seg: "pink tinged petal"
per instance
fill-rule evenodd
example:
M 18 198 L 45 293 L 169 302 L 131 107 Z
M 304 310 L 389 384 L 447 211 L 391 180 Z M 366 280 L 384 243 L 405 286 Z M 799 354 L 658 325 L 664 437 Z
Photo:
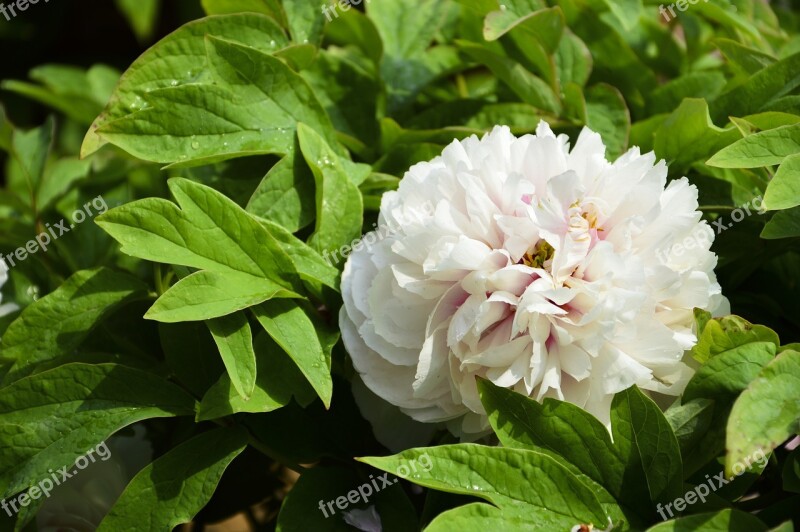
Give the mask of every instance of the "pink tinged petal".
M 430 335 L 443 324 L 449 322 L 457 310 L 468 299 L 469 295 L 459 284 L 454 284 L 444 295 L 438 302 L 429 316 L 425 331 L 426 337 Z
M 479 364 L 486 367 L 504 370 L 516 362 L 521 359 L 525 361 L 522 371 L 529 365 L 529 359 L 531 351 L 531 346 L 532 340 L 528 337 L 522 336 L 514 340 L 501 344 L 492 346 L 463 360 L 463 364 Z M 486 374 L 491 378 L 491 372 Z M 503 386 L 511 386 L 511 384 L 504 384 Z
M 490 275 L 488 280 L 493 291 L 507 292 L 518 296 L 522 295 L 527 287 L 536 277 L 535 270 L 525 265 L 517 264 L 512 264 L 497 271 Z
M 539 230 L 534 220 L 529 215 L 523 216 L 497 216 L 496 221 L 498 226 L 503 232 L 505 236 L 503 246 L 509 253 L 513 262 L 518 262 L 523 256 L 540 238 Z

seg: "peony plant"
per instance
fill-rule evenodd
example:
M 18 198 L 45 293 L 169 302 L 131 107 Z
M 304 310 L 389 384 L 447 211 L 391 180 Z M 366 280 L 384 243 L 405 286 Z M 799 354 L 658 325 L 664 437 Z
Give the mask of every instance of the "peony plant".
M 789 2 L 750 0 L 658 3 L 602 0 L 320 0 L 121 0 L 83 18 L 92 36 L 46 52 L 76 62 L 122 54 L 114 65 L 34 64 L 33 54 L 68 28 L 65 8 L 40 3 L 34 14 L 20 8 L 0 37 L 17 51 L 5 56 L 0 127 L 0 530 L 155 530 L 400 531 L 791 531 L 800 489 L 800 154 L 800 14 Z M 142 53 L 129 55 L 135 36 Z

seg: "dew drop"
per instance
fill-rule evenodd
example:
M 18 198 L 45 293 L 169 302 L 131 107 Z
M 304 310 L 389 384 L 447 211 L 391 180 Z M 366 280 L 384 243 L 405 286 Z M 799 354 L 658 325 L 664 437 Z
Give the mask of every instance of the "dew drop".
M 506 11 L 507 10 L 507 6 L 505 4 L 501 4 L 500 6 L 500 10 L 502 11 Z
M 304 39 L 303 42 L 304 44 L 308 44 L 309 42 L 309 40 L 308 39 Z
M 275 40 L 271 40 L 270 43 L 270 45 L 271 47 L 275 47 L 277 43 L 276 42 Z
M 223 147 L 228 147 L 228 142 L 224 142 L 223 145 Z
M 176 80 L 172 80 L 170 84 L 172 87 L 173 85 L 173 87 L 178 85 L 178 81 Z
M 195 141 L 191 143 L 191 147 L 196 150 L 199 149 L 200 145 L 199 142 Z

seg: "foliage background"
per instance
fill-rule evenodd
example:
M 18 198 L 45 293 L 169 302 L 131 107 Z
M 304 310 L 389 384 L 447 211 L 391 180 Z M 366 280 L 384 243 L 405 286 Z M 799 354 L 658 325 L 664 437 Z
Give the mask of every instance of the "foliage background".
M 323 519 L 316 502 L 344 495 L 377 472 L 352 458 L 388 455 L 357 410 L 349 383 L 354 373 L 336 336 L 336 274 L 316 254 L 343 246 L 373 224 L 382 191 L 392 188 L 410 165 L 438 154 L 449 141 L 507 122 L 518 133 L 530 132 L 541 117 L 574 138 L 584 124 L 602 132 L 613 156 L 636 144 L 670 162 L 671 178 L 686 174 L 698 187 L 705 216 L 729 220 L 735 208 L 767 193 L 768 214 L 747 217 L 718 236 L 719 278 L 738 318 L 713 321 L 698 313 L 701 342 L 693 356 L 705 369 L 666 417 L 635 389 L 619 397 L 614 435 L 629 434 L 645 442 L 637 451 L 608 443 L 569 404 L 537 406 L 484 385 L 484 402 L 505 449 L 456 445 L 444 431 L 434 437 L 432 474 L 399 484 L 374 499 L 386 530 L 560 527 L 612 517 L 619 528 L 643 529 L 658 522 L 654 504 L 678 496 L 749 449 L 776 449 L 767 470 L 746 475 L 710 504 L 693 506 L 689 512 L 715 512 L 657 529 L 761 530 L 786 522 L 798 501 L 798 454 L 781 446 L 796 431 L 800 396 L 796 342 L 800 340 L 800 186 L 799 12 L 792 2 L 701 2 L 664 25 L 655 2 L 509 0 L 504 10 L 494 1 L 371 0 L 369 20 L 352 9 L 323 31 L 318 6 L 299 0 L 203 1 L 208 12 L 258 11 L 275 15 L 282 30 L 266 24 L 263 35 L 236 34 L 241 21 L 220 39 L 202 39 L 212 64 L 186 64 L 188 79 L 175 69 L 176 87 L 156 86 L 150 108 L 133 98 L 119 113 L 149 112 L 154 124 L 171 132 L 164 141 L 124 117 L 105 131 L 111 145 L 81 162 L 77 158 L 88 127 L 107 104 L 115 80 L 147 46 L 204 14 L 202 5 L 188 1 L 158 2 L 62 2 L 36 5 L 1 27 L 5 113 L 0 129 L 4 189 L 0 197 L 0 252 L 9 253 L 52 223 L 99 195 L 118 208 L 73 232 L 12 270 L 2 295 L 25 310 L 0 318 L 0 489 L 5 497 L 19 492 L 119 429 L 143 420 L 159 460 L 137 478 L 103 527 L 140 529 L 145 515 L 152 529 L 167 529 L 187 521 L 211 523 L 261 503 L 252 527 L 287 530 L 351 530 L 340 518 Z M 176 120 L 159 94 L 178 94 L 187 83 L 210 95 L 214 84 L 241 91 L 235 99 L 220 99 L 233 112 L 256 94 L 249 66 L 274 55 L 280 57 L 293 87 L 309 82 L 313 96 L 291 111 L 316 127 L 288 126 L 285 137 L 260 144 L 244 131 L 203 144 L 201 152 L 219 161 L 193 161 L 200 146 L 185 138 L 206 133 L 202 106 L 188 105 Z M 209 247 L 194 240 L 191 259 L 156 244 L 169 224 L 153 222 L 146 237 L 134 230 L 163 211 L 188 241 L 199 226 L 218 235 L 239 224 L 250 231 Z M 200 269 L 225 293 L 240 288 L 242 300 L 209 302 L 206 291 L 173 288 Z M 391 473 L 423 451 L 408 451 L 405 456 L 364 460 Z M 260 252 L 259 271 L 244 272 L 234 256 Z M 593 461 L 559 448 L 565 440 L 594 450 Z M 32 527 L 33 508 L 0 527 Z M 30 70 L 44 64 L 74 65 L 82 71 Z M 303 473 L 286 500 L 291 468 Z M 263 54 L 269 37 L 288 47 Z M 592 471 L 590 462 L 616 464 L 607 472 Z M 237 147 L 260 153 L 252 157 L 230 156 Z M 187 221 L 176 214 L 172 197 L 183 206 Z M 722 508 L 759 513 L 761 521 Z M 476 474 L 491 484 L 475 489 Z M 499 508 L 470 504 L 482 498 Z M 202 66 L 209 77 L 189 75 Z M 770 156 L 754 164 L 759 149 Z M 228 40 L 262 48 L 259 53 Z

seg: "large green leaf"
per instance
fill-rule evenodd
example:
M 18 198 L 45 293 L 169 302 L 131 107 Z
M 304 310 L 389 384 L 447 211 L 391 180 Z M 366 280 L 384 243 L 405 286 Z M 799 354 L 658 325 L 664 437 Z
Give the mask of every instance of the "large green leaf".
M 788 157 L 800 151 L 800 124 L 794 124 L 775 128 L 748 136 L 721 150 L 707 161 L 707 165 L 725 168 L 754 168 L 780 164 Z
M 607 428 L 593 416 L 584 410 L 569 403 L 549 398 L 540 403 L 511 390 L 495 386 L 491 382 L 481 380 L 478 385 L 482 403 L 486 409 L 492 427 L 504 446 L 537 451 L 556 458 L 593 491 L 612 521 L 629 521 L 620 508 L 617 501 L 634 510 L 648 506 L 650 501 L 646 494 L 635 490 L 623 490 L 624 465 L 612 442 Z
M 762 457 L 777 447 L 793 434 L 800 434 L 800 352 L 788 350 L 781 353 L 761 370 L 759 374 L 742 393 L 733 405 L 727 427 L 726 444 L 728 451 L 726 458 L 726 473 L 731 476 L 734 465 L 752 463 L 755 455 L 760 452 Z
M 294 146 L 294 132 L 298 122 L 304 122 L 315 129 L 330 142 L 334 141 L 332 125 L 307 82 L 276 57 L 250 47 L 209 36 L 206 41 L 213 84 L 193 83 L 154 90 L 144 95 L 145 106 L 138 112 L 105 124 L 95 130 L 99 135 L 140 159 L 163 163 L 178 163 L 182 165 L 208 164 L 230 158 L 259 154 L 289 154 Z
M 27 200 L 32 202 L 37 194 L 44 171 L 53 134 L 54 123 L 51 117 L 43 126 L 26 131 L 20 130 L 14 130 L 11 142 L 10 153 L 14 160 L 18 165 L 24 185 L 20 187 L 26 189 L 29 193 Z
M 776 351 L 775 345 L 769 342 L 752 342 L 743 346 L 715 356 L 699 369 L 687 385 L 683 397 L 683 402 L 698 398 L 705 398 L 715 400 L 730 400 L 743 391 L 759 373 L 761 369 L 775 357 Z
M 478 497 L 499 507 L 503 515 L 510 514 L 516 521 L 524 517 L 529 527 L 554 530 L 569 529 L 578 523 L 608 523 L 607 517 L 594 493 L 567 469 L 550 456 L 533 451 L 466 444 L 408 450 L 395 456 L 366 458 L 359 459 L 389 473 L 399 474 L 420 485 L 437 490 Z M 410 464 L 424 464 L 431 463 L 429 468 L 418 467 L 412 468 Z
M 316 324 L 300 306 L 291 300 L 273 300 L 253 308 L 255 316 L 267 332 L 275 341 L 292 359 L 322 400 L 326 407 L 329 407 L 332 394 L 332 388 L 330 350 L 332 343 L 322 330 L 321 324 Z
M 780 339 L 774 331 L 765 326 L 751 323 L 738 316 L 733 315 L 706 321 L 703 325 L 697 343 L 692 349 L 692 356 L 699 362 L 705 365 L 712 357 L 738 350 L 745 350 L 749 344 L 765 342 L 780 345 Z M 760 349 L 763 346 L 756 346 Z
M 584 410 L 569 403 L 546 398 L 541 404 L 516 392 L 495 386 L 490 381 L 480 380 L 479 387 L 482 401 L 494 430 L 503 445 L 507 447 L 520 448 L 558 454 L 589 477 L 604 486 L 615 496 L 623 495 L 622 485 L 624 464 L 611 441 L 611 436 L 607 428 L 596 418 Z
M 96 219 L 97 224 L 123 245 L 121 252 L 147 260 L 202 269 L 218 273 L 252 277 L 254 282 L 266 279 L 289 290 L 300 287 L 292 262 L 272 235 L 254 218 L 225 196 L 211 188 L 183 179 L 170 179 L 169 186 L 180 207 L 167 200 L 152 198 L 137 201 L 111 210 Z
M 147 297 L 147 286 L 131 276 L 104 268 L 77 272 L 56 290 L 25 308 L 21 315 L 9 326 L 2 338 L 2 358 L 13 361 L 13 366 L 3 381 L 8 383 L 30 374 L 38 364 L 66 355 L 76 349 L 98 323 L 125 303 Z
M 138 421 L 153 418 L 194 414 L 194 400 L 180 388 L 150 373 L 114 364 L 91 365 L 83 364 L 70 364 L 22 379 L 0 390 L 0 496 L 6 496 L 33 485 L 37 480 L 48 477 L 50 469 L 69 468 L 76 459 L 120 429 Z
M 147 466 L 135 476 L 100 525 L 97 530 L 119 532 L 143 530 L 169 532 L 179 525 L 190 521 L 210 500 L 226 468 L 246 448 L 247 434 L 244 429 L 224 427 L 200 434 L 176 447 Z
M 210 35 L 246 45 L 265 52 L 269 52 L 287 45 L 288 39 L 277 23 L 267 16 L 250 13 L 209 17 L 186 24 L 157 43 L 136 60 L 123 75 L 106 108 L 94 122 L 86 136 L 81 152 L 84 157 L 94 152 L 107 142 L 97 135 L 97 129 L 112 121 L 129 115 L 142 109 L 145 97 L 151 92 L 188 83 L 207 82 L 212 78 L 206 54 L 205 37 Z
M 667 501 L 680 494 L 682 483 L 682 464 L 679 445 L 670 425 L 657 405 L 634 386 L 614 395 L 611 407 L 611 420 L 614 445 L 626 467 L 625 481 L 633 479 L 636 484 L 624 483 L 624 489 L 646 489 L 652 501 Z

